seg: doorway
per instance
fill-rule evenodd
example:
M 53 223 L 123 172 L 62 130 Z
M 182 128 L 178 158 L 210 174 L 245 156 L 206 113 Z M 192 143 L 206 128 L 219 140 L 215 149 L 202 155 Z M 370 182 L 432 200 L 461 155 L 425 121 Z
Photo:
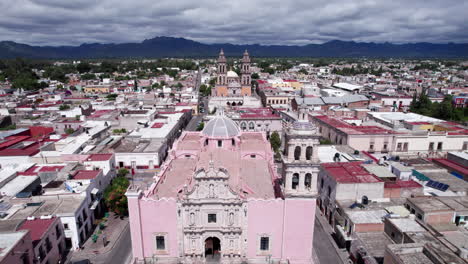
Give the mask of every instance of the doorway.
M 208 237 L 205 241 L 205 257 L 208 258 L 219 258 L 221 250 L 221 246 L 220 239 L 219 239 L 216 237 Z

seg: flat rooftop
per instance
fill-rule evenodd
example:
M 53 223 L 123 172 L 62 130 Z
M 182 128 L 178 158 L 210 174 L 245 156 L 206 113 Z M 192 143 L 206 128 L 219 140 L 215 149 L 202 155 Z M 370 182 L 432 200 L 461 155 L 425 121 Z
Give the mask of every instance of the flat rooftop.
M 1 236 L 0 243 L 0 261 L 8 254 L 9 254 L 12 249 L 24 238 L 27 233 L 27 231 L 19 231 L 15 232 L 0 232 L 0 238 Z
M 338 162 L 334 163 L 322 163 L 321 165 L 324 171 L 330 176 L 334 178 L 336 182 L 343 183 L 374 183 L 383 182 L 378 177 L 370 173 L 361 166 L 362 162 Z

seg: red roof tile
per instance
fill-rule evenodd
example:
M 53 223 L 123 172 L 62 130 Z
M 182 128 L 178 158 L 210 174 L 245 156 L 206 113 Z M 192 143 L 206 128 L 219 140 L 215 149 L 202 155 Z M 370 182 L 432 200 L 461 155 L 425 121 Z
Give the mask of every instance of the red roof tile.
M 337 162 L 335 163 L 325 163 L 321 164 L 322 167 L 328 175 L 334 178 L 336 182 L 343 183 L 375 183 L 383 181 L 371 173 L 370 173 L 365 169 L 361 166 L 362 162 Z
M 164 123 L 155 123 L 150 127 L 153 128 L 160 128 L 164 126 Z
M 100 171 L 101 170 L 78 170 L 73 177 L 74 180 L 88 180 L 96 178 Z
M 43 219 L 27 220 L 21 224 L 21 226 L 17 229 L 20 230 L 29 230 L 30 232 L 31 237 L 34 242 L 37 242 L 41 240 L 41 239 L 48 230 L 56 220 L 56 218 L 54 217 L 50 219 Z
M 98 154 L 93 154 L 89 155 L 89 157 L 85 160 L 88 161 L 107 161 L 111 159 L 113 154 L 109 153 L 102 153 Z
M 423 186 L 416 182 L 412 180 L 407 180 L 409 181 L 403 181 L 389 182 L 385 182 L 384 184 L 384 188 L 422 188 Z

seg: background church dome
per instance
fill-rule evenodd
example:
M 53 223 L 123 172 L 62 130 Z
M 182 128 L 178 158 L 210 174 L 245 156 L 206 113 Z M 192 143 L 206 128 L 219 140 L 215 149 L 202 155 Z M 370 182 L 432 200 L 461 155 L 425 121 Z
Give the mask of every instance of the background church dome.
M 235 72 L 231 70 L 232 71 L 228 71 L 227 73 L 227 77 L 238 77 L 238 74 Z
M 217 116 L 206 124 L 202 132 L 202 134 L 208 137 L 232 137 L 237 136 L 240 132 L 240 130 L 236 123 L 230 119 L 226 117 L 222 116 Z

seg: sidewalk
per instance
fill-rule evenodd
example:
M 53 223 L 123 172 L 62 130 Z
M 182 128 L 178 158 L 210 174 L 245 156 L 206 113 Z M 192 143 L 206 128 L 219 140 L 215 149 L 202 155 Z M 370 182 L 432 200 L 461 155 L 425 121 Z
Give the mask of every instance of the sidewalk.
M 125 229 L 128 228 L 128 217 L 121 219 L 117 216 L 112 213 L 110 213 L 104 229 L 99 232 L 99 225 L 97 225 L 93 233 L 84 244 L 81 249 L 76 251 L 72 253 L 72 260 L 87 259 L 91 260 L 97 256 L 101 256 L 110 252 L 114 247 Z M 98 234 L 98 238 L 96 242 L 93 241 L 93 234 Z M 107 240 L 106 244 L 104 244 L 104 238 Z
M 318 210 L 316 212 L 316 218 L 323 229 L 327 234 L 327 237 L 332 245 L 338 256 L 340 256 L 342 263 L 348 263 L 349 255 L 346 251 L 338 247 L 332 235 L 334 232 L 333 228 L 331 227 L 327 221 L 327 220 L 321 212 L 322 211 Z

